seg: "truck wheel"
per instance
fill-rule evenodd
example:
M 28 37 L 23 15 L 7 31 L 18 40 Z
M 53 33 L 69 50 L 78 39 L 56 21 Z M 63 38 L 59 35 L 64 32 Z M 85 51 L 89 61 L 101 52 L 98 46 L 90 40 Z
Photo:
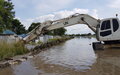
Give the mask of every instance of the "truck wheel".
M 93 42 L 92 45 L 94 50 L 103 50 L 104 48 L 103 44 L 100 42 Z

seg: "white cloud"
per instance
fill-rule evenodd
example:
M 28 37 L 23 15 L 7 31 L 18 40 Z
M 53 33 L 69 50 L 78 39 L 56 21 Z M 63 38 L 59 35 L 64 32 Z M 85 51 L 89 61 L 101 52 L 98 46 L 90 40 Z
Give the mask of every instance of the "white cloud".
M 94 9 L 90 12 L 92 14 L 90 15 L 98 19 L 98 13 L 97 15 L 98 10 Z
M 110 0 L 110 4 L 108 6 L 112 8 L 120 8 L 120 0 Z
M 89 11 L 88 9 L 82 9 L 76 8 L 70 11 L 66 10 L 57 12 L 54 12 L 55 18 L 56 19 L 64 18 L 76 13 L 84 14 L 82 13 L 86 14 L 90 12 Z
M 87 9 L 82 9 L 76 8 L 70 11 L 66 10 L 57 12 L 52 13 L 54 14 L 50 14 L 42 16 L 41 16 L 31 19 L 27 19 L 23 21 L 24 25 L 28 28 L 32 22 L 43 22 L 49 20 L 55 20 L 67 17 L 71 15 L 76 13 L 85 14 L 89 14 L 94 17 L 97 18 L 98 18 L 97 10 L 95 9 L 91 10 Z M 81 25 L 75 25 L 77 26 L 67 27 L 69 33 L 72 29 L 74 30 L 73 33 L 77 31 L 76 30 L 79 32 L 84 32 L 85 31 L 86 32 L 91 30 L 87 28 L 89 27 L 87 27 L 83 25 L 79 26 Z
M 93 35 L 93 31 L 89 28 L 88 27 L 87 25 L 79 24 L 72 26 L 66 28 L 67 30 L 66 34 L 76 34 L 80 33 L 81 34 L 88 33 L 92 33 Z

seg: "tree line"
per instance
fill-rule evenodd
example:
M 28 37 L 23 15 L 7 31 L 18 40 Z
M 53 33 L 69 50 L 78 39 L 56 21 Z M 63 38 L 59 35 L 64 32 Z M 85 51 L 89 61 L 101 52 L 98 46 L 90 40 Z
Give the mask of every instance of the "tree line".
M 29 32 L 41 23 L 37 22 L 39 23 L 32 23 L 28 29 L 25 29 L 25 26 L 17 19 L 15 19 L 15 15 L 14 6 L 12 2 L 10 1 L 12 0 L 0 0 L 0 33 L 1 33 L 6 30 L 11 30 L 17 34 L 23 34 L 24 32 L 24 34 Z M 64 28 L 59 28 L 61 29 L 57 29 L 50 31 L 49 31 L 43 34 L 54 35 L 64 35 L 66 31 L 66 29 Z
M 64 28 L 58 28 L 60 29 L 56 29 L 49 31 L 47 31 L 43 34 L 46 35 L 59 35 L 60 36 L 65 35 L 65 32 L 68 31 Z M 37 22 L 39 23 L 32 23 L 30 27 L 28 28 L 28 32 L 29 32 L 37 26 L 41 24 L 42 23 Z

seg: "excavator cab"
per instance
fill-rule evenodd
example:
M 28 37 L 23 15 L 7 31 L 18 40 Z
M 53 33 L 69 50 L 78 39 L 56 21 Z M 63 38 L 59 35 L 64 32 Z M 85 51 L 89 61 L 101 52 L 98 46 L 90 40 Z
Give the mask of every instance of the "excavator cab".
M 120 32 L 120 28 L 118 27 L 120 27 L 120 23 L 118 19 L 119 18 L 107 18 L 109 19 L 105 19 L 101 20 L 100 24 L 97 29 L 99 30 L 97 30 L 98 32 L 98 37 L 99 41 L 111 41 L 112 39 L 112 41 L 116 40 L 120 40 L 120 35 L 119 37 Z
M 94 50 L 103 50 L 104 48 L 111 47 L 120 47 L 119 43 L 120 45 L 120 34 L 119 36 L 120 32 L 120 22 L 118 18 L 107 18 L 109 19 L 105 19 L 101 20 L 99 25 L 97 25 L 97 34 L 96 32 L 98 41 L 101 41 L 99 42 L 93 42 L 92 45 Z

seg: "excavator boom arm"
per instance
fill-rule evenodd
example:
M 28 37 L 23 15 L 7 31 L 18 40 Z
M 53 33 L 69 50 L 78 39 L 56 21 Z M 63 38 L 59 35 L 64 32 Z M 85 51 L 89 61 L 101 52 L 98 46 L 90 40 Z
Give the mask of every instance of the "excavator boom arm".
M 89 28 L 95 32 L 96 32 L 96 28 L 99 23 L 99 20 L 96 19 L 86 14 L 75 14 L 71 16 L 60 20 L 53 21 L 53 23 L 45 29 L 50 30 L 51 30 L 59 28 L 71 26 L 77 24 L 86 24 Z
M 29 32 L 27 37 L 23 38 L 25 42 L 28 42 L 36 38 L 42 34 L 42 32 L 43 34 L 46 29 L 48 31 L 52 30 L 64 27 L 66 27 L 77 24 L 85 24 L 92 30 L 96 33 L 96 28 L 99 23 L 100 23 L 99 20 L 96 19 L 86 14 L 76 14 L 69 16 L 69 17 L 58 20 L 52 21 L 47 21 L 42 23 L 30 32 Z

